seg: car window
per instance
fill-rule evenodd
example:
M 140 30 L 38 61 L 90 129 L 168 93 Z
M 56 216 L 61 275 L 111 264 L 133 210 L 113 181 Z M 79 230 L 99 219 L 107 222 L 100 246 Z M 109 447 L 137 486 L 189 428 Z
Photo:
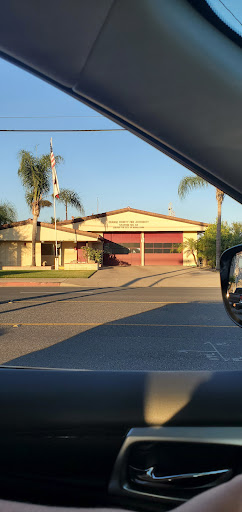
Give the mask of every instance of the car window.
M 0 363 L 8 366 L 88 369 L 93 370 L 236 370 L 241 368 L 242 360 L 240 332 L 226 315 L 221 300 L 219 273 L 216 269 L 216 217 L 222 208 L 221 251 L 242 240 L 241 205 L 206 183 L 177 163 L 111 121 L 47 84 L 4 61 L 0 61 L 2 109 L 0 120 L 2 188 L 1 192 L 0 269 Z M 44 168 L 47 176 L 37 200 L 35 194 L 35 180 Z M 56 216 L 53 207 L 52 169 L 56 170 L 59 188 L 55 198 Z M 32 245 L 35 244 L 35 268 L 32 264 Z M 49 149 L 52 137 L 52 161 Z M 33 243 L 34 226 L 36 239 Z
M 242 12 L 241 3 L 237 0 L 207 0 L 207 2 L 214 11 L 219 18 L 227 25 L 240 35 L 242 36 Z

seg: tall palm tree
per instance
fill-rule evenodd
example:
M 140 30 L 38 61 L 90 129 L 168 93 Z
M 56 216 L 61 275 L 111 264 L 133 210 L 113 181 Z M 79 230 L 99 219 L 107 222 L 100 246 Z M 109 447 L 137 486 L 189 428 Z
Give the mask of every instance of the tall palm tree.
M 59 201 L 65 204 L 66 214 L 66 221 L 68 218 L 68 205 L 75 207 L 82 214 L 84 213 L 84 209 L 79 196 L 76 192 L 68 189 L 61 189 L 59 195 Z
M 185 176 L 180 182 L 178 189 L 178 194 L 181 199 L 184 199 L 190 191 L 199 188 L 203 188 L 209 185 L 205 180 L 200 177 L 195 175 L 196 176 Z M 216 247 L 216 269 L 219 270 L 220 268 L 221 244 L 221 211 L 222 203 L 224 199 L 224 193 L 216 187 L 217 212 L 217 224 Z
M 11 223 L 16 221 L 17 217 L 16 211 L 14 207 L 8 202 L 1 202 L 0 205 L 0 225 L 7 224 Z
M 33 217 L 32 240 L 32 266 L 36 266 L 36 249 L 37 227 L 37 223 L 41 208 L 45 207 L 49 207 L 53 204 L 44 198 L 50 192 L 51 174 L 51 167 L 50 156 L 49 154 L 45 154 L 38 157 L 31 152 L 25 150 L 21 150 L 18 155 L 19 157 L 19 165 L 18 174 L 25 189 L 26 193 L 25 192 L 26 201 L 32 210 Z M 60 161 L 62 157 L 56 156 L 55 160 L 57 164 Z

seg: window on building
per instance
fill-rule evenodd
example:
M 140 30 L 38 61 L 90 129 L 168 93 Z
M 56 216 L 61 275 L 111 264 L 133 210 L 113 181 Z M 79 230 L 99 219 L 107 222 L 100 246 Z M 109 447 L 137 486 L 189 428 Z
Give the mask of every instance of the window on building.
M 136 253 L 140 253 L 140 243 L 136 243 L 130 242 L 119 244 L 111 242 L 104 244 L 104 250 L 106 253 L 113 254 L 123 254 Z
M 178 249 L 179 245 L 178 243 L 145 243 L 145 253 L 178 253 Z
M 129 253 L 140 253 L 140 243 L 131 243 L 127 242 L 129 243 L 123 243 L 122 246 L 128 249 Z
M 41 254 L 44 256 L 50 255 L 55 255 L 55 248 L 54 243 L 42 243 L 41 246 Z

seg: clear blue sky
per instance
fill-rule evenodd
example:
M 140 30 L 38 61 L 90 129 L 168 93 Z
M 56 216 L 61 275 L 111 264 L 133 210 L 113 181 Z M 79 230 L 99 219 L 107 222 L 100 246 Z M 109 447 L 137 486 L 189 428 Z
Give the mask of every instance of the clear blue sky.
M 241 0 L 207 0 L 210 6 L 221 19 L 235 31 L 242 36 L 242 9 Z
M 216 208 L 215 191 L 213 187 L 191 193 L 185 201 L 179 200 L 177 192 L 179 182 L 183 176 L 191 173 L 180 165 L 128 132 L 99 133 L 60 134 L 52 133 L 32 133 L 22 134 L 0 133 L 0 165 L 2 174 L 0 200 L 9 200 L 16 206 L 19 221 L 32 216 L 25 203 L 24 192 L 17 174 L 18 166 L 18 150 L 23 149 L 35 151 L 36 144 L 38 154 L 49 152 L 49 141 L 52 134 L 54 153 L 63 155 L 65 162 L 57 169 L 60 187 L 73 189 L 80 195 L 87 215 L 97 212 L 97 196 L 99 200 L 99 212 L 122 208 L 127 206 L 150 211 L 168 214 L 168 203 L 172 202 L 176 216 L 209 222 L 213 222 L 216 217 Z M 42 81 L 0 59 L 0 90 L 1 104 L 0 129 L 52 128 L 79 129 L 110 128 L 116 125 L 70 97 Z M 226 196 L 223 207 L 223 221 L 242 221 L 242 206 Z M 37 116 L 93 116 L 91 117 L 75 117 L 36 119 L 2 119 L 6 117 Z M 53 213 L 52 209 L 43 209 L 39 220 L 49 221 Z M 57 217 L 65 218 L 64 207 L 57 205 Z M 75 215 L 76 211 L 70 208 L 68 216 Z

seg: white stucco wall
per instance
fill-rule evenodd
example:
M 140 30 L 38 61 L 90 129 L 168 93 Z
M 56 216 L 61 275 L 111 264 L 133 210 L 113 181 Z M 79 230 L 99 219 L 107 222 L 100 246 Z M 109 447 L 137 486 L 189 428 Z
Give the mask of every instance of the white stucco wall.
M 32 242 L 0 242 L 0 266 L 30 266 L 32 263 Z M 41 267 L 41 244 L 36 242 L 36 265 Z
M 77 261 L 77 250 L 74 249 L 74 246 L 73 242 L 62 242 L 62 265 L 73 262 L 73 261 Z
M 167 218 L 159 217 L 126 211 L 128 212 L 114 214 L 109 216 L 84 220 L 83 222 L 75 222 L 66 226 L 76 229 L 101 233 L 105 233 L 105 231 L 147 231 L 183 231 L 196 232 L 205 230 L 200 223 L 193 224 L 187 222 L 174 220 L 172 217 L 168 219 Z

